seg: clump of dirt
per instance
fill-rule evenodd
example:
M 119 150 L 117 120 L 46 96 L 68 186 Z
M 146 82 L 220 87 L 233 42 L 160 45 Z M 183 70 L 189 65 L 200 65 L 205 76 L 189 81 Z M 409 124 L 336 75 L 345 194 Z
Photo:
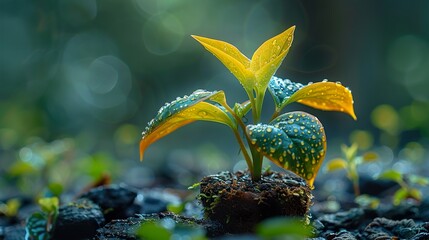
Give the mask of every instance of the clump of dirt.
M 260 222 L 265 219 L 280 216 L 293 216 L 302 217 L 303 221 L 307 221 L 312 198 L 311 189 L 302 178 L 290 172 L 282 173 L 270 171 L 266 171 L 262 176 L 260 181 L 252 181 L 251 175 L 247 172 L 240 171 L 235 173 L 223 172 L 215 175 L 211 175 L 203 178 L 200 185 L 200 193 L 199 197 L 204 208 L 204 213 L 206 217 L 212 221 L 217 222 L 222 226 L 224 232 L 229 233 L 245 233 L 254 232 L 254 227 Z

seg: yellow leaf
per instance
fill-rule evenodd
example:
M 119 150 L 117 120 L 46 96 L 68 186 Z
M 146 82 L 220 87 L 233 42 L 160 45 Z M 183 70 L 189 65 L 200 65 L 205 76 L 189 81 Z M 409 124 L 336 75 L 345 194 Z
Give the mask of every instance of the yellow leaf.
M 281 64 L 288 52 L 292 43 L 295 27 L 294 25 L 280 34 L 264 42 L 255 52 L 252 57 L 250 65 L 251 70 L 255 73 L 256 81 L 258 88 L 261 92 L 265 91 L 271 78 Z
M 363 156 L 363 160 L 366 162 L 370 162 L 375 161 L 379 158 L 378 157 L 377 153 L 373 152 L 366 152 Z
M 327 171 L 330 172 L 338 170 L 345 169 L 347 168 L 347 163 L 344 159 L 338 158 L 337 158 L 328 162 L 326 168 Z
M 200 102 L 196 104 L 182 110 L 173 115 L 166 119 L 155 128 L 149 133 L 143 136 L 142 140 L 140 142 L 140 159 L 143 159 L 144 153 L 148 146 L 165 136 L 171 133 L 177 129 L 184 126 L 197 120 L 209 121 L 221 123 L 233 127 L 234 125 L 231 119 L 223 110 L 216 106 L 212 104 L 205 102 Z
M 301 88 L 301 89 L 294 93 L 284 105 L 288 104 L 292 102 L 297 102 L 317 109 L 329 111 L 338 111 L 346 113 L 352 117 L 355 121 L 357 119 L 354 110 L 353 103 L 354 103 L 352 94 L 350 90 L 339 83 L 323 81 L 324 82 L 313 83 Z
M 255 85 L 254 74 L 249 68 L 250 66 L 250 60 L 244 55 L 233 45 L 223 41 L 208 38 L 199 36 L 192 35 L 193 38 L 203 45 L 206 49 L 217 57 L 231 72 L 239 81 L 248 92 L 252 90 Z

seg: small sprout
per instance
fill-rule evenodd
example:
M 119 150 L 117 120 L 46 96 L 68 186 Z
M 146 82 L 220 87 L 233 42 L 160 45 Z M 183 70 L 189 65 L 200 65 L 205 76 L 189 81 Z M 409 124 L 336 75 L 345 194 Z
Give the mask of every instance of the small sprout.
M 366 194 L 361 194 L 363 195 L 360 195 L 355 198 L 355 202 L 360 206 L 365 208 L 376 209 L 377 209 L 380 203 L 380 201 L 378 198 L 374 197 L 371 196 Z
M 195 183 L 187 188 L 189 189 L 187 190 L 191 190 L 195 189 L 201 185 L 201 182 L 196 182 L 198 183 Z
M 305 85 L 276 77 L 274 75 L 291 47 L 295 25 L 276 36 L 264 42 L 254 53 L 250 60 L 234 46 L 223 41 L 197 36 L 192 36 L 222 62 L 240 82 L 248 96 L 248 100 L 241 104 L 237 103 L 232 108 L 228 105 L 223 91 L 214 91 L 198 90 L 189 95 L 166 104 L 159 111 L 155 118 L 148 123 L 140 143 L 140 156 L 142 160 L 147 147 L 159 139 L 188 124 L 198 120 L 215 122 L 224 124 L 231 128 L 243 154 L 250 172 L 254 181 L 260 181 L 264 157 L 283 168 L 294 172 L 306 180 L 311 188 L 326 154 L 326 138 L 323 126 L 316 117 L 304 112 L 295 112 L 280 114 L 284 107 L 291 103 L 296 102 L 321 110 L 343 112 L 356 119 L 351 91 L 338 82 L 330 82 L 326 80 Z M 263 102 L 267 89 L 273 97 L 275 109 L 268 124 L 261 123 Z M 243 120 L 248 111 L 252 112 L 253 123 L 247 126 Z
M 21 207 L 21 202 L 20 200 L 16 198 L 13 198 L 8 200 L 4 203 L 0 202 L 0 214 L 1 214 L 9 218 L 13 218 L 17 216 L 19 208 Z
M 376 179 L 388 180 L 396 182 L 400 187 L 394 194 L 393 199 L 393 205 L 399 205 L 403 201 L 410 198 L 418 201 L 422 201 L 422 192 L 417 188 L 411 186 L 410 184 L 416 185 L 425 186 L 429 185 L 429 178 L 416 175 L 412 175 L 406 176 L 400 172 L 392 169 L 390 169 L 380 174 Z
M 378 158 L 377 154 L 373 152 L 365 152 L 363 155 L 357 156 L 358 150 L 358 145 L 355 143 L 349 147 L 346 145 L 341 145 L 341 150 L 344 158 L 336 158 L 331 160 L 327 163 L 326 170 L 328 172 L 344 169 L 347 174 L 347 178 L 352 182 L 354 190 L 355 195 L 357 198 L 360 194 L 359 181 L 359 176 L 357 168 L 360 164 L 376 161 Z
M 41 209 L 41 211 L 33 213 L 27 220 L 26 227 L 26 239 L 30 239 L 45 240 L 51 239 L 51 234 L 58 215 L 59 207 L 59 199 L 56 197 L 49 198 L 43 198 L 39 199 L 38 203 Z

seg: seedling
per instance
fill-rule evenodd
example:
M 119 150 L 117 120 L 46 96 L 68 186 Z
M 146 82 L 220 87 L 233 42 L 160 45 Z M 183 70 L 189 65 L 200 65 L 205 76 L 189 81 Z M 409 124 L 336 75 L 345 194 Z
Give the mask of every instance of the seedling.
M 400 187 L 394 194 L 393 199 L 393 205 L 399 205 L 403 201 L 409 198 L 414 199 L 421 202 L 422 196 L 422 192 L 417 188 L 412 186 L 415 185 L 425 186 L 429 185 L 429 178 L 416 175 L 410 175 L 406 176 L 400 172 L 392 169 L 382 172 L 378 177 L 378 179 L 389 180 L 396 182 Z
M 283 108 L 293 102 L 297 102 L 321 110 L 345 112 L 356 119 L 353 107 L 353 98 L 350 90 L 339 83 L 324 81 L 305 85 L 273 76 L 287 54 L 293 41 L 294 26 L 266 41 L 256 50 L 251 59 L 242 54 L 235 46 L 223 41 L 197 36 L 192 36 L 223 63 L 240 82 L 248 96 L 248 100 L 242 103 L 236 103 L 232 108 L 227 103 L 224 91 L 214 91 L 198 90 L 189 95 L 166 104 L 159 111 L 155 118 L 148 123 L 140 143 L 140 158 L 143 159 L 146 148 L 151 144 L 181 127 L 198 120 L 217 122 L 229 126 L 232 130 L 245 159 L 253 180 L 258 181 L 261 177 L 263 156 L 267 158 L 276 164 L 301 176 L 312 186 L 325 155 L 326 149 L 326 139 L 323 126 L 316 117 L 305 112 L 298 111 L 281 114 Z M 268 124 L 261 122 L 262 107 L 267 88 L 272 96 L 275 104 L 275 110 Z M 253 123 L 246 126 L 242 119 L 251 109 Z
M 59 200 L 56 196 L 51 198 L 43 198 L 39 199 L 38 203 L 41 209 L 41 211 L 33 213 L 27 220 L 26 227 L 26 239 L 31 239 L 44 240 L 51 239 L 51 234 L 57 218 L 59 210 Z
M 359 174 L 357 169 L 360 164 L 366 163 L 375 161 L 378 158 L 376 153 L 372 152 L 366 152 L 362 155 L 357 156 L 358 150 L 358 145 L 355 143 L 349 147 L 346 145 L 341 145 L 341 150 L 344 158 L 336 158 L 331 160 L 327 165 L 326 170 L 330 172 L 343 169 L 347 172 L 347 178 L 353 183 L 354 193 L 356 197 L 360 195 L 359 180 Z

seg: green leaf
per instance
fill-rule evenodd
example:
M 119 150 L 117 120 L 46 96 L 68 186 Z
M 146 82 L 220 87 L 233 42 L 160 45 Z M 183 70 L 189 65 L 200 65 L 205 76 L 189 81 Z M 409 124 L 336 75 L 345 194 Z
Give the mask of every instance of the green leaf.
M 268 87 L 268 89 L 272 96 L 274 100 L 277 109 L 281 110 L 285 105 L 284 104 L 293 94 L 304 86 L 303 84 L 293 82 L 288 79 L 283 79 L 273 76 L 270 81 Z
M 246 132 L 251 140 L 251 144 L 260 152 L 274 163 L 301 176 L 306 180 L 311 188 L 324 158 L 326 150 L 326 139 L 324 129 L 322 125 L 317 118 L 307 113 L 298 111 L 284 114 L 276 118 L 269 124 L 248 125 Z
M 415 175 L 413 174 L 408 177 L 411 183 L 416 184 L 423 186 L 425 186 L 429 185 L 429 178 L 417 175 Z
M 184 202 L 180 203 L 171 203 L 167 205 L 167 210 L 170 212 L 174 212 L 172 213 L 178 214 L 182 213 L 185 209 L 185 207 L 186 203 Z
M 281 64 L 283 60 L 287 54 L 290 48 L 292 43 L 295 26 L 293 26 L 278 35 L 271 38 L 266 41 L 255 51 L 253 55 L 250 63 L 250 67 L 253 73 L 255 73 L 256 83 L 256 87 L 259 92 L 265 92 L 266 89 L 271 78 L 275 73 Z
M 280 237 L 286 237 L 286 239 L 306 239 L 312 236 L 312 228 L 304 223 L 300 220 L 292 218 L 271 218 L 264 221 L 257 225 L 256 231 L 258 235 L 266 239 L 284 239 Z
M 410 188 L 408 191 L 408 197 L 410 197 L 418 201 L 421 201 L 422 199 L 422 193 L 419 189 L 415 188 Z
M 405 188 L 401 188 L 397 190 L 394 194 L 393 199 L 393 203 L 394 205 L 398 205 L 404 200 L 408 197 L 408 192 Z
M 338 82 L 336 83 L 332 82 L 322 81 L 323 82 L 313 83 L 305 86 L 301 88 L 292 95 L 283 105 L 286 105 L 293 102 L 298 102 L 305 105 L 318 109 L 328 111 L 338 111 L 346 113 L 356 120 L 356 116 L 354 112 L 353 103 L 354 103 L 352 95 L 350 90 L 342 85 Z
M 371 196 L 366 194 L 363 194 L 355 197 L 355 202 L 361 206 L 361 207 L 366 208 L 377 209 L 380 204 L 380 199 Z
M 143 159 L 144 153 L 147 147 L 154 142 L 167 135 L 179 128 L 197 120 L 210 121 L 225 124 L 232 128 L 236 128 L 234 119 L 228 114 L 224 108 L 216 104 L 212 104 L 204 101 L 212 98 L 219 102 L 220 100 L 217 95 L 223 95 L 223 91 L 216 91 L 212 92 L 201 90 L 197 90 L 190 95 L 182 98 L 178 98 L 174 101 L 163 106 L 158 112 L 155 118 L 149 122 L 143 134 L 142 140 L 140 142 L 140 158 Z
M 62 184 L 57 182 L 52 182 L 47 186 L 47 190 L 49 190 L 45 194 L 46 197 L 51 197 L 53 196 L 58 197 L 62 194 L 63 190 L 64 189 Z
M 47 240 L 51 239 L 50 234 L 47 229 L 48 223 L 48 219 L 47 215 L 41 212 L 36 212 L 31 215 L 27 220 L 25 230 L 26 228 L 26 235 L 29 237 L 25 239 L 40 240 Z
M 39 204 L 43 212 L 50 213 L 54 213 L 58 211 L 59 205 L 59 201 L 58 197 L 50 197 L 46 198 L 42 198 L 38 200 L 38 204 Z
M 141 225 L 137 230 L 136 235 L 140 237 L 141 239 L 150 240 L 164 240 L 171 239 L 171 237 L 172 233 L 167 229 L 157 222 L 149 221 L 141 224 Z
M 343 159 L 339 158 L 337 158 L 328 162 L 326 166 L 326 170 L 329 172 L 330 172 L 343 169 L 347 169 L 347 167 L 348 163 Z
M 344 144 L 341 147 L 342 151 L 348 161 L 353 161 L 355 159 L 358 149 L 358 145 L 355 143 L 354 143 L 349 147 Z
M 199 36 L 192 35 L 192 37 L 198 41 L 201 44 L 210 52 L 218 58 L 231 72 L 240 82 L 247 92 L 251 92 L 255 84 L 254 73 L 249 69 L 250 65 L 250 60 L 243 54 L 233 45 L 223 41 L 208 38 Z
M 391 170 L 387 170 L 379 175 L 378 178 L 378 179 L 383 180 L 389 180 L 394 181 L 398 183 L 403 181 L 402 174 L 400 172 L 390 169 Z
M 8 202 L 4 203 L 0 202 L 0 213 L 4 215 L 9 218 L 11 218 L 17 216 L 19 209 L 21 206 L 21 201 L 17 198 L 12 198 L 8 200 L 6 201 Z

